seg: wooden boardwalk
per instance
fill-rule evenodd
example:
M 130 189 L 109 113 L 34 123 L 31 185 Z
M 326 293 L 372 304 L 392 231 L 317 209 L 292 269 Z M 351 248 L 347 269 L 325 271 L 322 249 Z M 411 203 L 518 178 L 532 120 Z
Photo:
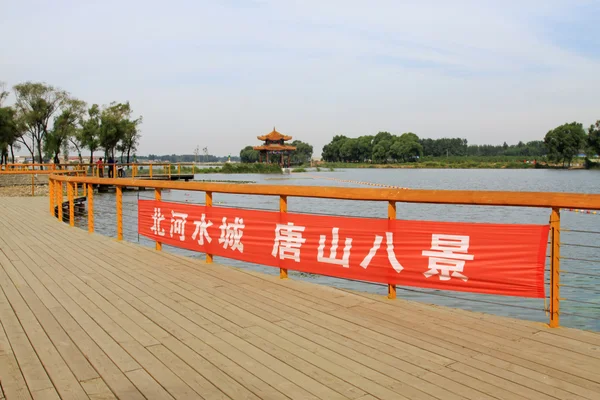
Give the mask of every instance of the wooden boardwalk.
M 209 264 L 97 235 L 58 222 L 49 216 L 47 198 L 0 198 L 0 398 L 14 399 L 111 399 L 361 399 L 600 399 L 600 334 L 564 328 L 551 330 L 540 324 L 374 296 L 356 293 Z

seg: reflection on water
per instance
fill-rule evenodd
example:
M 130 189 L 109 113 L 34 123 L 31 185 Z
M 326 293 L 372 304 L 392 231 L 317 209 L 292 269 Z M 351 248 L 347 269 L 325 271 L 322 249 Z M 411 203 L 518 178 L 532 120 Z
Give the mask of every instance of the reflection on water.
M 365 181 L 412 188 L 467 190 L 548 191 L 588 193 L 599 193 L 600 174 L 596 171 L 504 170 L 433 170 L 353 169 L 330 172 L 311 172 L 309 176 L 301 173 L 288 176 L 210 174 L 195 176 L 199 180 L 223 180 L 254 181 L 258 184 L 357 187 L 364 186 L 327 179 L 312 178 L 320 176 L 344 180 Z M 562 261 L 561 290 L 561 325 L 600 331 L 600 249 L 593 247 L 575 247 L 567 244 L 598 246 L 600 235 L 569 230 L 600 232 L 600 215 L 592 215 L 562 212 L 561 257 L 568 258 Z M 398 297 L 430 303 L 544 322 L 548 322 L 543 299 L 529 299 L 398 287 Z M 545 209 L 501 207 L 407 204 L 397 203 L 397 219 L 441 221 L 548 224 L 550 211 Z M 387 218 L 387 203 L 295 198 L 288 198 L 288 212 L 383 218 Z M 123 205 L 124 239 L 153 247 L 153 242 L 137 234 L 137 198 L 153 198 L 153 190 L 125 192 Z M 95 228 L 98 233 L 115 237 L 116 233 L 114 193 L 94 195 Z M 277 197 L 217 194 L 213 194 L 213 204 L 223 206 L 277 211 L 280 203 Z M 294 272 L 290 271 L 290 277 L 340 288 L 387 295 L 386 286 Z M 204 204 L 204 193 L 164 190 L 162 196 L 163 200 L 199 204 Z M 277 268 L 269 267 L 215 257 L 215 262 L 275 275 L 279 273 Z M 163 245 L 163 250 L 195 258 L 204 258 L 204 254 Z M 79 226 L 87 226 L 83 217 L 77 221 Z M 589 318 L 567 314 L 580 314 Z M 546 280 L 549 284 L 549 276 L 547 271 Z M 545 295 L 549 295 L 548 284 Z

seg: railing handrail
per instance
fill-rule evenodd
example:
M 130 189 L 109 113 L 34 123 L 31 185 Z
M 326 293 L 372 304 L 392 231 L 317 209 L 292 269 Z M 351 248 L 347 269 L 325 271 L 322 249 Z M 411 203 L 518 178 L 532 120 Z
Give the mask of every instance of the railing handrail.
M 0 175 L 47 175 L 56 174 L 63 175 L 77 173 L 86 173 L 87 171 L 83 169 L 59 170 L 35 170 L 30 169 L 26 170 L 0 170 Z
M 94 163 L 81 163 L 77 162 L 67 163 L 61 163 L 57 164 L 51 163 L 46 163 L 42 164 L 38 163 L 34 164 L 30 163 L 15 163 L 1 164 L 10 167 L 47 167 L 49 168 L 57 166 L 65 167 L 76 166 L 95 166 L 97 162 L 96 160 Z M 124 166 L 135 166 L 133 165 L 142 166 L 151 165 L 156 166 L 169 165 L 173 166 L 180 165 L 184 166 L 188 165 L 207 164 L 212 164 L 225 163 L 223 162 L 168 162 L 162 161 L 164 162 L 136 162 L 124 163 L 118 162 L 117 165 Z M 110 165 L 107 160 L 103 159 L 102 165 L 106 166 Z
M 193 182 L 163 181 L 123 178 L 70 177 L 57 175 L 50 178 L 58 181 L 89 184 L 181 190 L 234 194 L 301 197 L 310 198 L 323 198 L 343 200 L 376 201 L 392 201 L 406 203 L 417 203 L 440 204 L 494 206 L 556 208 L 582 208 L 594 210 L 600 210 L 600 194 L 591 194 L 548 192 L 475 191 L 465 190 L 388 189 L 380 188 L 345 188 L 321 186 L 289 186 L 250 184 L 236 184 Z

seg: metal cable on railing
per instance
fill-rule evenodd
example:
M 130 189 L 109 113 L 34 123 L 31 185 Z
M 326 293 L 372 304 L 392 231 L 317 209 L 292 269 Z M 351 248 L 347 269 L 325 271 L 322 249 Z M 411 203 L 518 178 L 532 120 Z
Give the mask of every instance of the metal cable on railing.
M 600 235 L 599 231 L 584 229 L 575 229 L 563 228 L 561 231 L 563 235 L 560 246 L 562 254 L 560 256 L 561 264 L 559 289 L 560 287 L 560 300 L 562 304 L 560 314 L 562 318 L 582 318 L 592 321 L 600 320 L 597 316 L 600 309 L 600 302 L 596 300 L 600 294 L 600 259 L 596 257 L 600 248 L 597 244 L 597 240 L 593 236 Z M 596 330 L 600 329 L 600 325 L 591 323 L 582 325 Z

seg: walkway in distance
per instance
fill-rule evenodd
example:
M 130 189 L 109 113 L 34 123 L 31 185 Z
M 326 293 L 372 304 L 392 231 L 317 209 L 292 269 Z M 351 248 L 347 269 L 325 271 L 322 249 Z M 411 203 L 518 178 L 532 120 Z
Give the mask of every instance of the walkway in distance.
M 0 397 L 48 399 L 114 398 L 129 399 L 157 398 L 164 399 L 418 399 L 541 399 L 600 398 L 600 334 L 564 328 L 551 329 L 542 324 L 482 314 L 345 291 L 241 270 L 182 257 L 95 234 L 60 223 L 49 215 L 47 198 L 0 198 Z

